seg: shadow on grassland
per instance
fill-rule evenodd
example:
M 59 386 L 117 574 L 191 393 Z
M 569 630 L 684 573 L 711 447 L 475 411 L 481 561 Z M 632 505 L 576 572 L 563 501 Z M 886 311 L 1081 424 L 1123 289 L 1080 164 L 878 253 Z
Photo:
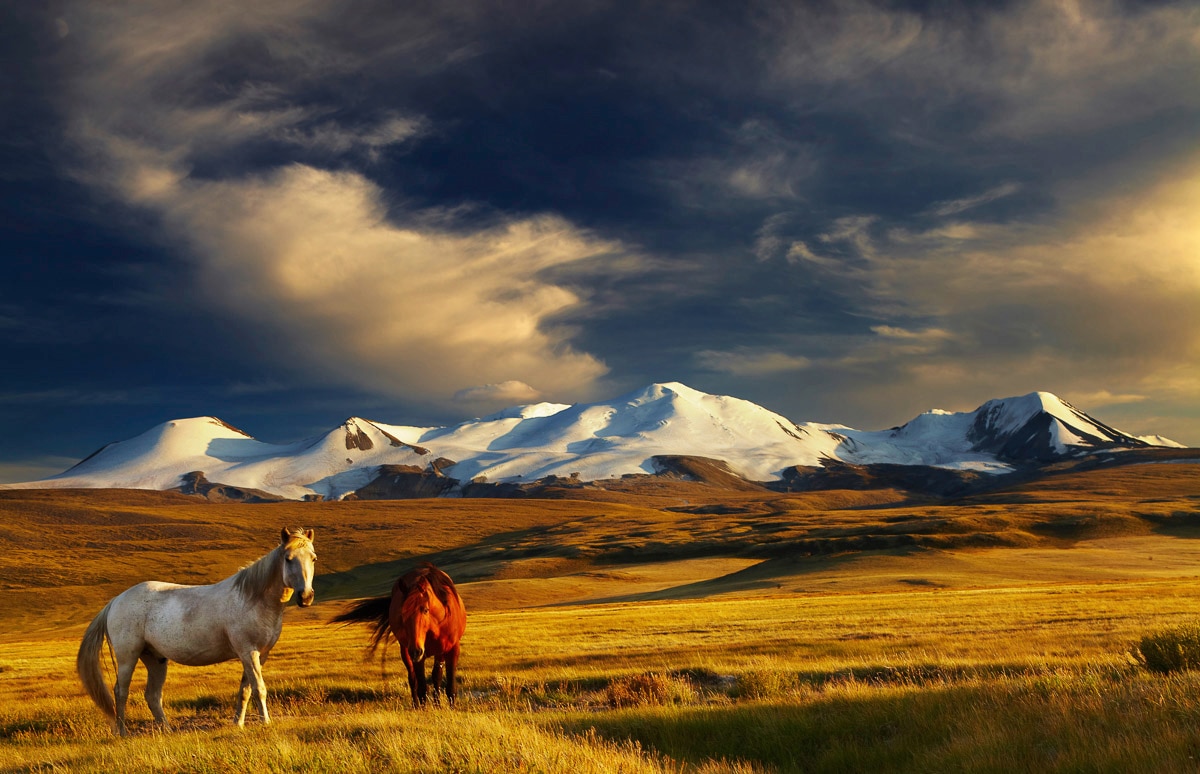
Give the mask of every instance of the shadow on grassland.
M 646 707 L 611 711 L 560 721 L 567 733 L 594 734 L 612 740 L 631 740 L 674 759 L 698 766 L 712 760 L 745 761 L 776 771 L 862 771 L 883 772 L 976 771 L 1194 771 L 1195 739 L 1171 717 L 1172 709 L 1156 705 L 1153 680 L 1111 680 L 1060 684 L 1053 675 L 1016 682 L 876 691 L 851 685 L 842 695 L 810 695 L 767 702 L 706 707 Z
M 717 577 L 655 591 L 571 601 L 561 604 L 603 604 L 654 601 L 672 601 L 708 598 L 724 594 L 777 589 L 782 590 L 781 580 L 831 570 L 871 556 L 902 556 L 919 553 L 920 549 L 907 550 L 873 551 L 826 556 L 777 557 L 765 560 L 740 570 Z
M 574 545 L 556 545 L 547 537 L 555 527 L 540 526 L 489 535 L 478 543 L 430 553 L 415 552 L 397 559 L 360 565 L 349 570 L 321 575 L 314 579 L 315 590 L 322 601 L 333 601 L 370 596 L 378 596 L 390 593 L 396 578 L 421 562 L 430 562 L 449 573 L 458 584 L 493 578 L 512 562 L 532 558 L 552 558 L 568 562 L 580 560 L 581 551 Z

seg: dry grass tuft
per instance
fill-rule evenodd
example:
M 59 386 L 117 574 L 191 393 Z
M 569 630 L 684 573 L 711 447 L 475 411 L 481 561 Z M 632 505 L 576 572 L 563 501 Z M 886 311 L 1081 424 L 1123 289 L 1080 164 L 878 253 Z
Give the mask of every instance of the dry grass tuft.
M 669 705 L 674 704 L 690 704 L 696 700 L 696 690 L 686 677 L 668 675 L 660 672 L 647 672 L 640 674 L 615 678 L 606 687 L 606 702 L 608 706 L 614 708 Z

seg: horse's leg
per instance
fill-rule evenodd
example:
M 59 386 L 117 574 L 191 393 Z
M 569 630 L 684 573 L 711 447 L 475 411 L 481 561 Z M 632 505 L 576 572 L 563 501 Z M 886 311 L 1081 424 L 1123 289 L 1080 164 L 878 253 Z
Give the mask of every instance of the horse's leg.
M 427 702 L 427 684 L 425 670 L 425 661 L 423 657 L 420 661 L 414 664 L 417 689 L 417 693 L 419 697 L 419 705 L 422 706 Z
M 143 653 L 141 660 L 147 671 L 147 681 L 144 695 L 148 706 L 155 719 L 165 731 L 168 725 L 162 706 L 163 688 L 166 679 L 168 663 L 166 659 L 151 653 Z
M 421 702 L 421 698 L 418 685 L 417 674 L 419 669 L 423 674 L 423 666 L 420 662 L 414 663 L 406 648 L 401 647 L 402 660 L 406 669 L 407 678 L 414 707 L 419 707 Z
M 430 687 L 432 691 L 432 698 L 435 704 L 440 704 L 439 687 L 441 684 L 443 668 L 443 657 L 435 657 L 434 663 L 430 677 Z
M 255 690 L 258 700 L 258 706 L 263 724 L 270 724 L 270 719 L 266 704 L 267 696 L 267 689 L 262 674 L 262 663 L 263 657 L 258 650 L 251 651 L 251 657 L 253 668 L 253 676 L 255 680 Z
M 252 650 L 242 657 L 243 669 L 243 675 L 240 692 L 240 707 L 236 722 L 239 727 L 243 727 L 246 713 L 250 698 L 252 694 L 257 694 L 260 713 L 264 723 L 269 723 L 270 720 L 266 705 L 266 687 L 262 676 L 260 654 L 259 650 Z
M 453 707 L 456 699 L 456 679 L 457 663 L 459 658 L 460 650 L 459 646 L 457 644 L 445 654 L 446 664 L 446 676 L 445 689 L 448 705 Z
M 126 707 L 132 675 L 138 659 L 120 652 L 117 656 L 117 668 L 116 681 L 114 687 L 115 715 L 118 734 L 122 736 L 128 735 L 125 720 Z
M 235 722 L 238 727 L 244 727 L 244 722 L 247 709 L 253 690 L 253 677 L 250 669 L 243 661 L 243 673 L 239 689 L 238 698 L 238 709 L 235 718 Z

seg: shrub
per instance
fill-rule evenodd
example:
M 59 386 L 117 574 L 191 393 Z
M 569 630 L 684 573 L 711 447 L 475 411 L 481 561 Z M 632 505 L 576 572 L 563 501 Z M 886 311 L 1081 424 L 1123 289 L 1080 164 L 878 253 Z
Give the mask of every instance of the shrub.
M 695 699 L 695 691 L 687 677 L 676 677 L 660 673 L 650 672 L 638 675 L 616 678 L 611 681 L 606 688 L 607 703 L 613 708 L 687 703 Z
M 738 698 L 759 699 L 779 698 L 798 690 L 799 683 L 796 675 L 782 669 L 768 667 L 749 670 L 738 675 L 734 690 L 734 696 Z
M 1163 673 L 1200 668 L 1200 624 L 1186 624 L 1143 636 L 1134 649 L 1134 656 L 1140 665 L 1153 672 Z

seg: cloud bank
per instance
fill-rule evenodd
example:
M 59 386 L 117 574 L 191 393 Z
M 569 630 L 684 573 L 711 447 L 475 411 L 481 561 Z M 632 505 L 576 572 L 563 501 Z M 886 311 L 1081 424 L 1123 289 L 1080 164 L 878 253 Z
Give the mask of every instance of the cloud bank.
M 553 215 L 470 219 L 444 207 L 413 207 L 383 191 L 368 175 L 382 153 L 436 129 L 422 116 L 387 111 L 371 122 L 342 123 L 330 109 L 292 92 L 364 67 L 362 58 L 315 35 L 314 28 L 339 11 L 333 3 L 269 3 L 244 11 L 238 4 L 208 1 L 165 7 L 158 3 L 79 8 L 72 25 L 83 62 L 69 107 L 71 137 L 80 151 L 79 178 L 158 218 L 164 240 L 185 256 L 179 281 L 186 293 L 194 289 L 215 312 L 242 321 L 245 336 L 307 378 L 437 404 L 471 385 L 524 382 L 556 395 L 583 399 L 607 369 L 600 359 L 571 345 L 572 330 L 557 320 L 582 302 L 578 294 L 545 279 L 549 271 L 625 249 Z M 294 160 L 248 171 L 224 169 L 220 159 L 265 146 L 324 157 L 326 164 Z M 220 89 L 223 54 L 265 47 L 265 63 L 248 54 L 251 70 Z

